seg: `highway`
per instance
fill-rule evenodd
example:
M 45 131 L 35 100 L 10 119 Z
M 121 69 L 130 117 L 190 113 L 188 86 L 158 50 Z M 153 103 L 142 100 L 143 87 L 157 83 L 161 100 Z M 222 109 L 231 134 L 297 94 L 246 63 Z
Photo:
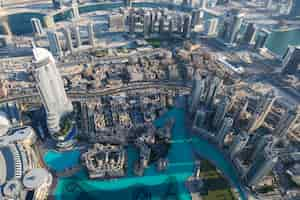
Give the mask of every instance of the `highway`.
M 98 98 L 102 96 L 104 96 L 116 94 L 124 92 L 134 91 L 138 91 L 148 89 L 155 89 L 178 90 L 185 90 L 190 92 L 191 90 L 191 86 L 185 83 L 181 82 L 156 81 L 145 81 L 141 82 L 136 82 L 127 84 L 120 87 L 116 87 L 100 89 L 96 90 L 84 91 L 68 91 L 67 94 L 71 100 L 75 101 L 76 99 L 77 101 L 94 98 Z M 32 100 L 33 99 L 39 99 L 39 95 L 38 93 L 34 93 L 32 94 L 28 94 L 17 96 L 13 96 L 5 98 L 0 99 L 0 104 L 3 103 L 19 101 L 23 101 L 23 102 Z

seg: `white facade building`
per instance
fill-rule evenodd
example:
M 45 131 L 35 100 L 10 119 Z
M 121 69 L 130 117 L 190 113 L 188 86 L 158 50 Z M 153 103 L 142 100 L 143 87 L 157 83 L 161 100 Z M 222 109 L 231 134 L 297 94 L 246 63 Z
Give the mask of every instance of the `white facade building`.
M 73 108 L 71 103 L 68 99 L 65 91 L 63 81 L 56 66 L 55 61 L 52 55 L 48 50 L 41 48 L 34 48 L 33 50 L 35 67 L 36 67 L 34 75 L 36 80 L 37 87 L 40 95 L 47 114 L 47 118 L 48 130 L 52 135 L 60 130 L 59 123 L 62 116 L 70 112 L 72 112 Z

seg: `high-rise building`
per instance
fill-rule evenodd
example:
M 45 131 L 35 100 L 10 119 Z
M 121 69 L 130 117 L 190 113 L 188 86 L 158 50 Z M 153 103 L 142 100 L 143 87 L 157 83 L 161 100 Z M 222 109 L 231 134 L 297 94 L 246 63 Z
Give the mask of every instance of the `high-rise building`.
M 124 0 L 124 3 L 125 7 L 132 7 L 132 0 Z
M 207 91 L 206 97 L 205 98 L 205 102 L 207 106 L 211 106 L 214 103 L 215 99 L 216 96 L 222 84 L 222 80 L 219 78 L 215 76 L 210 80 L 208 81 L 209 87 Z
M 197 110 L 197 106 L 198 108 L 202 96 L 203 96 L 205 88 L 205 82 L 206 81 L 202 80 L 201 75 L 199 70 L 196 70 L 194 73 L 194 80 L 192 94 L 192 102 L 190 111 L 193 112 L 194 112 Z
M 63 54 L 61 45 L 58 34 L 56 33 L 58 32 L 54 32 L 48 31 L 47 34 L 49 42 L 50 50 L 53 55 L 61 57 Z
M 150 33 L 156 32 L 155 31 L 155 13 L 151 11 L 150 14 L 150 26 L 149 28 L 150 30 L 149 29 Z
M 177 31 L 178 33 L 182 33 L 183 29 L 183 19 L 182 15 L 179 14 L 177 17 Z
M 229 99 L 230 98 L 226 97 L 225 98 L 221 100 L 222 101 L 218 103 L 217 106 L 216 113 L 215 111 L 214 117 L 212 123 L 213 127 L 217 129 L 219 129 L 221 125 L 223 122 L 225 116 L 229 107 L 230 103 Z
M 254 146 L 254 148 L 251 154 L 251 156 L 250 160 L 255 160 L 256 157 L 262 152 L 265 147 L 273 142 L 273 137 L 270 135 L 264 135 L 266 136 L 258 137 L 256 140 L 253 146 Z
M 228 13 L 224 23 L 224 42 L 229 44 L 232 45 L 236 42 L 237 36 L 239 32 L 243 22 L 243 15 L 237 10 L 232 10 Z
M 276 99 L 275 93 L 272 89 L 271 91 L 267 93 L 263 96 L 261 98 L 250 120 L 248 126 L 248 132 L 253 132 L 257 129 L 262 125 L 264 121 L 271 109 Z
M 232 127 L 233 123 L 233 119 L 229 117 L 225 117 L 223 121 L 221 126 L 218 132 L 217 133 L 217 141 L 219 146 L 222 147 L 224 144 L 224 140 L 226 136 L 229 132 Z
M 164 33 L 165 19 L 164 15 L 163 17 L 162 15 L 159 19 L 159 32 L 160 34 Z
M 249 137 L 248 133 L 244 132 L 240 132 L 239 134 L 234 136 L 233 142 L 230 147 L 230 155 L 231 159 L 234 159 L 237 154 L 242 151 L 245 146 L 247 145 L 249 138 Z
M 281 139 L 287 135 L 289 130 L 290 130 L 298 118 L 299 116 L 297 110 L 289 110 L 284 114 L 286 115 L 282 116 L 279 122 L 274 129 L 273 134 L 276 137 L 280 139 Z
M 73 0 L 72 3 L 72 13 L 74 18 L 77 19 L 81 16 L 79 14 L 78 3 L 77 2 Z
M 125 23 L 124 16 L 120 14 L 116 14 L 118 15 L 110 15 L 109 18 L 109 27 L 110 31 L 124 31 L 125 27 Z
M 33 50 L 33 54 L 34 58 L 33 62 L 35 66 L 34 77 L 35 77 L 36 85 L 40 95 L 43 104 L 47 114 L 47 119 L 48 129 L 51 134 L 54 134 L 60 131 L 60 119 L 65 115 L 70 112 L 72 112 L 73 108 L 71 103 L 68 99 L 65 91 L 63 81 L 56 66 L 55 61 L 51 53 L 47 50 L 42 48 L 38 48 L 34 47 Z
M 63 0 L 52 0 L 53 7 L 56 9 L 61 9 L 63 6 Z
M 200 0 L 199 7 L 203 9 L 205 9 L 207 5 L 207 0 Z
M 128 21 L 129 31 L 130 34 L 134 34 L 135 33 L 136 21 L 136 17 L 134 12 L 132 11 L 130 11 L 129 17 Z
M 184 16 L 183 31 L 183 36 L 186 38 L 190 38 L 191 34 L 191 17 L 190 15 L 186 15 Z
M 174 27 L 174 21 L 171 19 L 169 19 L 168 30 L 169 34 L 171 35 L 173 33 Z
M 300 16 L 300 8 L 299 10 L 300 6 L 300 1 L 298 0 L 290 0 L 289 5 L 290 9 L 289 7 L 289 16 L 293 18 Z
M 255 38 L 257 31 L 257 30 L 254 23 L 249 23 L 247 26 L 244 37 L 244 42 L 247 44 L 254 44 L 255 42 Z
M 282 66 L 283 68 L 282 73 L 287 74 L 292 74 L 296 72 L 300 63 L 300 46 L 289 46 L 289 47 L 284 56 L 283 57 Z
M 201 21 L 200 16 L 201 16 L 200 12 L 201 14 L 201 10 L 200 9 L 196 9 L 192 11 L 191 26 L 194 27 L 197 25 L 199 25 Z
M 260 29 L 262 30 L 258 30 L 256 34 L 254 47 L 255 49 L 259 49 L 264 47 L 269 36 L 271 32 L 265 29 Z
M 74 50 L 72 40 L 71 33 L 69 28 L 64 28 L 64 33 L 66 40 L 67 49 L 72 53 L 74 52 Z
M 81 44 L 81 39 L 79 26 L 75 26 L 73 29 L 74 37 L 75 35 L 76 48 L 80 48 Z
M 267 9 L 271 9 L 273 4 L 273 0 L 267 0 L 266 3 L 266 5 L 265 5 Z
M 44 32 L 41 22 L 38 18 L 32 18 L 31 20 L 32 30 L 33 28 L 33 33 L 40 36 L 40 34 L 41 36 Z
M 88 36 L 89 44 L 93 47 L 95 47 L 96 44 L 95 43 L 94 29 L 93 25 L 94 27 L 93 23 L 89 23 L 88 26 Z
M 204 23 L 204 34 L 208 36 L 213 36 L 217 35 L 218 31 L 218 29 L 219 19 L 217 18 L 213 18 L 206 20 Z
M 263 153 L 260 154 L 253 162 L 244 177 L 244 181 L 245 181 L 247 185 L 252 186 L 256 185 L 258 182 L 272 170 L 278 160 L 278 155 L 272 150 L 271 145 L 270 146 L 266 146 Z
M 199 128 L 203 127 L 206 119 L 206 112 L 203 110 L 197 110 L 193 121 L 193 128 L 197 128 L 201 127 Z
M 150 29 L 151 17 L 149 12 L 147 12 L 144 14 L 143 27 L 144 37 L 147 38 L 150 36 Z

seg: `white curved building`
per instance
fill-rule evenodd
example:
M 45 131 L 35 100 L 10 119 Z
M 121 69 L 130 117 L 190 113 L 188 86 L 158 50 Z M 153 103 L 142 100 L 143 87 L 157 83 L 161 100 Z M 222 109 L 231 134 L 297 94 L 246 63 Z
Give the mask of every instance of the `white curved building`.
M 11 126 L 11 124 L 7 116 L 4 112 L 0 112 L 0 137 L 6 134 L 8 130 Z
M 55 134 L 60 130 L 59 123 L 62 116 L 70 112 L 72 112 L 73 108 L 71 103 L 68 99 L 65 91 L 63 81 L 60 74 L 58 70 L 54 59 L 51 53 L 47 50 L 43 48 L 35 48 L 34 46 L 33 50 L 35 69 L 34 75 L 35 77 L 37 87 L 44 106 L 47 114 L 47 119 L 48 129 L 51 134 Z
M 44 169 L 39 169 L 39 164 L 36 153 L 34 151 L 31 146 L 36 140 L 36 136 L 34 130 L 30 127 L 25 127 L 14 131 L 11 135 L 7 135 L 0 137 L 0 190 L 0 200 L 9 200 L 14 199 L 25 200 L 30 191 L 32 191 L 35 200 L 39 200 L 46 199 L 47 193 L 50 187 L 52 182 L 52 178 L 50 174 Z M 30 174 L 33 175 L 29 178 Z

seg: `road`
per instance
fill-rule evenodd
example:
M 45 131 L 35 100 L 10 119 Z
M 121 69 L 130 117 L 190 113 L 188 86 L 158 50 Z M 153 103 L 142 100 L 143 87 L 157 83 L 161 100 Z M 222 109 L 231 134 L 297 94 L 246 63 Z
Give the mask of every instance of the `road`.
M 178 82 L 158 81 L 143 81 L 145 82 L 140 82 L 130 83 L 126 85 L 120 87 L 114 88 L 106 88 L 97 90 L 89 91 L 71 91 L 67 92 L 67 94 L 71 100 L 80 100 L 94 98 L 98 98 L 102 96 L 104 96 L 125 92 L 138 90 L 153 89 L 160 89 L 185 90 L 190 91 L 192 87 L 182 82 Z M 39 98 L 39 94 L 37 93 L 33 93 L 35 94 L 28 94 L 17 96 L 15 96 L 4 98 L 0 100 L 0 104 L 3 103 L 11 102 L 16 101 L 25 101 L 26 99 Z

